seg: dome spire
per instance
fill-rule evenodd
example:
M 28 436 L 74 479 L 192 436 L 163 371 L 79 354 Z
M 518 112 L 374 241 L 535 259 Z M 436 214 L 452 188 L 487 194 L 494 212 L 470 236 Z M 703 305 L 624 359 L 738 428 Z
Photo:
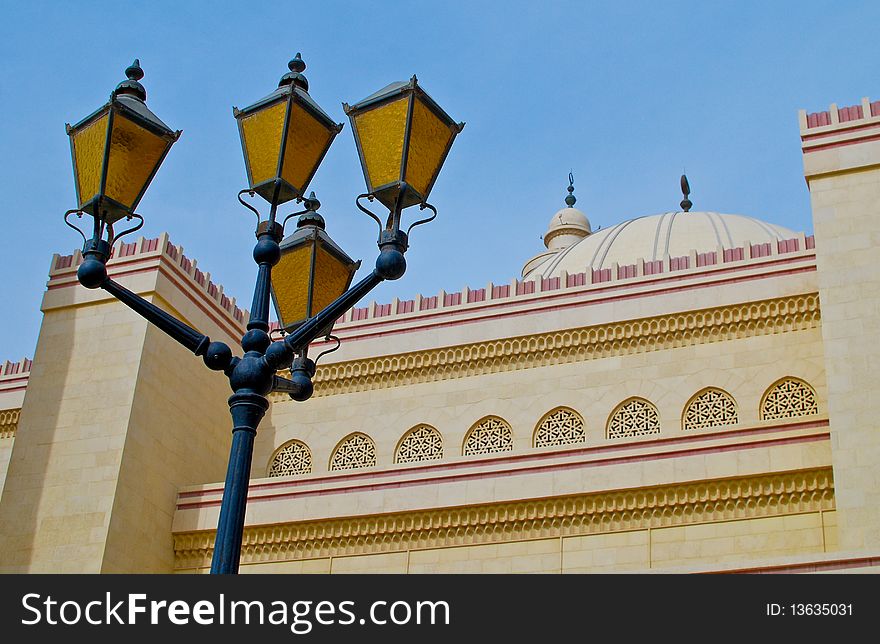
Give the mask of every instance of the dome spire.
M 680 203 L 681 208 L 685 212 L 689 211 L 693 204 L 689 199 L 690 187 L 686 175 L 682 173 L 680 181 L 681 190 L 683 195 L 683 199 Z
M 565 201 L 566 205 L 570 208 L 574 207 L 577 200 L 573 193 L 574 193 L 574 183 L 573 174 L 571 171 L 569 174 L 569 185 L 567 189 L 569 194 L 565 197 Z

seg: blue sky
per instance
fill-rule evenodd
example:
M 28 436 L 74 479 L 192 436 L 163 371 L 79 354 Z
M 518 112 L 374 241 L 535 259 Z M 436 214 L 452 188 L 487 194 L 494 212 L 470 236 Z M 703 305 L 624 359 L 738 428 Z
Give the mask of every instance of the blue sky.
M 414 230 L 406 276 L 373 292 L 377 301 L 508 282 L 539 249 L 547 221 L 563 203 L 569 169 L 575 174 L 578 205 L 596 226 L 678 207 L 678 177 L 686 167 L 695 209 L 742 213 L 811 232 L 809 197 L 802 173 L 796 110 L 816 111 L 879 97 L 876 38 L 880 3 L 872 2 L 469 2 L 192 2 L 117 2 L 5 2 L 0 54 L 0 87 L 3 217 L 0 335 L 0 360 L 33 355 L 41 318 L 39 308 L 52 252 L 71 253 L 80 238 L 62 224 L 61 213 L 76 205 L 64 122 L 75 122 L 102 104 L 134 57 L 141 58 L 149 106 L 170 126 L 184 130 L 138 209 L 146 218 L 145 237 L 166 231 L 230 294 L 249 304 L 254 279 L 252 217 L 234 198 L 247 183 L 231 105 L 244 106 L 272 91 L 294 53 L 301 50 L 314 99 L 342 123 L 341 101 L 353 103 L 390 82 L 417 74 L 423 86 L 455 119 L 467 121 L 430 197 L 441 213 L 436 223 Z M 374 224 L 353 207 L 364 183 L 347 122 L 313 181 L 330 234 L 351 255 L 370 267 L 376 254 Z

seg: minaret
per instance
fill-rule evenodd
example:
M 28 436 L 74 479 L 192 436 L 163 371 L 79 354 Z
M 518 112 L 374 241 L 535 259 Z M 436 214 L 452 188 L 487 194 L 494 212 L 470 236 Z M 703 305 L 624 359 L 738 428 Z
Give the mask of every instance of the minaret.
M 577 199 L 574 195 L 573 173 L 569 172 L 569 185 L 567 189 L 568 194 L 565 198 L 566 207 L 558 211 L 551 220 L 543 238 L 545 246 L 550 250 L 560 250 L 570 246 L 592 233 L 590 223 L 585 214 L 574 207 Z
M 555 213 L 549 223 L 548 228 L 542 237 L 546 250 L 528 260 L 523 267 L 522 273 L 524 277 L 543 264 L 548 258 L 573 245 L 592 233 L 590 223 L 585 214 L 574 207 L 577 199 L 574 195 L 573 173 L 569 172 L 569 180 L 568 193 L 564 199 L 565 207 Z

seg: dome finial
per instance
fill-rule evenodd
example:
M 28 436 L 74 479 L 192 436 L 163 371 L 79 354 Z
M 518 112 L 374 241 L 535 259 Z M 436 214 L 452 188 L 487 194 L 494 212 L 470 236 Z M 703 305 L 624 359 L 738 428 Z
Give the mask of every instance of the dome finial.
M 681 208 L 684 212 L 688 212 L 691 207 L 692 207 L 693 203 L 689 200 L 690 188 L 688 180 L 685 174 L 682 174 L 680 181 L 681 190 L 684 198 L 680 203 Z
M 573 174 L 571 171 L 569 174 L 569 185 L 567 189 L 569 194 L 565 197 L 565 202 L 570 208 L 574 206 L 577 200 L 573 193 L 574 191 L 574 183 Z

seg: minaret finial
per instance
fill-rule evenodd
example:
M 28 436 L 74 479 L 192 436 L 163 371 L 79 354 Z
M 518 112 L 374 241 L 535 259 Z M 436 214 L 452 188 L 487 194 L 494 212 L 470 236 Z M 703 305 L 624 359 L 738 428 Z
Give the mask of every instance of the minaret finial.
M 687 178 L 685 174 L 682 174 L 680 181 L 681 190 L 683 195 L 683 199 L 680 203 L 681 208 L 685 212 L 689 212 L 689 211 L 693 204 L 689 199 L 690 189 L 689 183 Z
M 571 171 L 569 174 L 569 185 L 567 189 L 569 194 L 565 197 L 565 202 L 569 208 L 573 208 L 577 200 L 573 193 L 574 193 L 574 183 L 573 174 Z

